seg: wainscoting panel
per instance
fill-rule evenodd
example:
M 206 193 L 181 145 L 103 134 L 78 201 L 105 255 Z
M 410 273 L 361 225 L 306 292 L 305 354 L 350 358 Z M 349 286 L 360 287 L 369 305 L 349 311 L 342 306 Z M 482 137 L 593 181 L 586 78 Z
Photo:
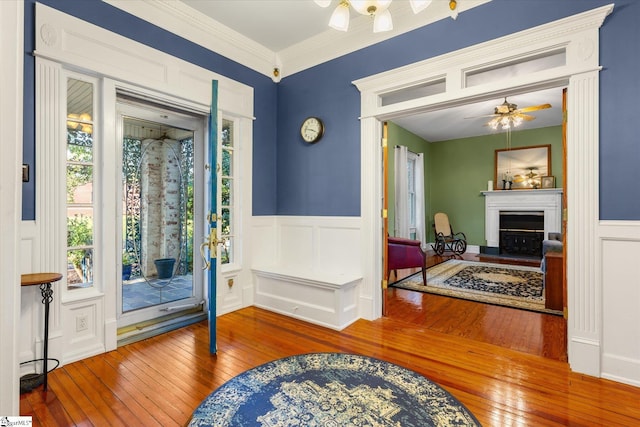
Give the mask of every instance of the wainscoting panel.
M 600 228 L 601 238 L 602 268 L 602 377 L 634 385 L 640 387 L 640 316 L 640 222 L 607 222 Z
M 302 270 L 309 269 L 313 272 L 328 275 L 341 275 L 347 272 L 354 274 L 361 275 L 361 255 L 360 240 L 361 220 L 357 217 L 277 217 L 277 244 L 279 257 L 276 264 Z
M 258 245 L 254 249 L 252 268 L 254 273 L 254 301 L 257 306 L 335 329 L 341 329 L 358 319 L 358 305 L 362 278 L 361 219 L 357 217 L 274 217 L 270 220 L 264 217 L 255 217 L 252 229 L 253 239 Z
M 296 221 L 283 222 L 279 220 L 278 225 L 278 242 L 279 264 L 293 267 L 297 270 L 308 271 L 313 269 L 314 259 L 314 252 L 318 251 L 318 238 L 314 225 L 310 223 L 303 223 Z
M 251 229 L 250 231 L 252 242 L 250 254 L 252 262 L 252 267 L 258 265 L 262 266 L 269 265 L 275 265 L 278 260 L 278 255 L 276 252 L 277 226 L 276 228 L 277 217 L 273 216 L 253 216 L 251 222 Z

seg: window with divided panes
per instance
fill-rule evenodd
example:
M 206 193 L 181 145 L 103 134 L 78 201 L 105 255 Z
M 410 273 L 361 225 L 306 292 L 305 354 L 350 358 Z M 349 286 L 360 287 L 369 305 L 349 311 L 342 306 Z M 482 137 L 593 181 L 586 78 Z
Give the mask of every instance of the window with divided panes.
M 235 138 L 234 127 L 234 121 L 223 118 L 222 123 L 221 167 L 221 216 L 220 220 L 221 226 L 221 238 L 224 243 L 220 257 L 221 263 L 226 265 L 235 261 L 234 252 L 236 233 L 235 215 L 236 211 L 234 204 L 236 197 L 235 183 L 236 173 L 234 163 Z
M 95 225 L 94 194 L 95 153 L 94 148 L 94 83 L 67 77 L 66 152 L 66 204 L 67 226 L 67 284 L 70 289 L 86 287 L 93 285 L 95 249 L 94 244 Z

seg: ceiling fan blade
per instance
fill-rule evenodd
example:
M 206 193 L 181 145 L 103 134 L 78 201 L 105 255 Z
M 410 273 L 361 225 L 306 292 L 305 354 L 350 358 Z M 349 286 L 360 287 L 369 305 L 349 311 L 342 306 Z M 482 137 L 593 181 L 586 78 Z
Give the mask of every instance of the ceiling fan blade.
M 529 115 L 525 114 L 515 114 L 512 116 L 520 118 L 525 121 L 530 121 L 535 120 L 536 117 L 534 116 Z
M 551 104 L 545 103 L 547 104 L 543 104 L 534 106 L 524 107 L 520 109 L 515 110 L 515 113 L 521 113 L 534 111 L 551 108 Z

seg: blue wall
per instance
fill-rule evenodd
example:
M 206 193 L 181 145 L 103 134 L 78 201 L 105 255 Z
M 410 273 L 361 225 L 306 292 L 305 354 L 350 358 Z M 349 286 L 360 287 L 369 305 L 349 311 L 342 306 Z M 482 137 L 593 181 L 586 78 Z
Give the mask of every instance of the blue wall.
M 276 211 L 276 120 L 277 86 L 268 78 L 226 58 L 115 8 L 99 0 L 43 0 L 39 2 L 56 9 L 197 65 L 253 87 L 255 103 L 254 112 L 256 119 L 253 124 L 254 139 L 253 164 L 254 186 L 253 199 L 254 215 L 274 215 Z M 25 54 L 24 125 L 24 163 L 30 164 L 30 170 L 35 171 L 35 124 L 34 102 L 35 98 L 34 83 L 35 58 L 30 54 L 34 50 L 35 0 L 25 0 Z M 35 180 L 31 179 L 29 183 L 23 183 L 23 219 L 30 220 L 35 219 Z
M 364 77 L 612 3 L 604 0 L 496 0 L 459 15 L 458 20 L 447 19 L 284 78 L 279 85 L 240 65 L 116 9 L 98 0 L 43 0 L 42 2 L 70 14 L 242 82 L 255 88 L 253 210 L 255 215 L 360 215 L 360 127 L 359 122 L 360 96 L 352 81 Z M 612 220 L 640 219 L 640 186 L 634 185 L 637 180 L 636 165 L 640 159 L 640 150 L 634 126 L 640 97 L 640 84 L 636 76 L 640 67 L 640 56 L 636 55 L 639 42 L 640 1 L 620 0 L 601 29 L 601 63 L 605 66 L 601 73 L 600 174 L 600 218 Z M 25 162 L 34 166 L 33 59 L 30 54 L 33 48 L 33 20 L 34 0 L 26 0 L 25 5 Z M 322 140 L 314 145 L 305 145 L 298 136 L 301 120 L 312 114 L 324 120 L 327 130 Z M 23 219 L 34 219 L 35 203 L 33 181 L 23 186 Z
M 278 111 L 278 214 L 299 215 L 360 215 L 359 199 L 360 177 L 359 121 L 360 95 L 351 82 L 357 79 L 489 40 L 611 3 L 603 0 L 495 0 L 462 14 L 455 20 L 447 19 L 312 68 L 283 79 L 280 85 Z M 634 136 L 635 128 L 624 123 L 634 123 L 634 115 L 638 114 L 640 56 L 636 54 L 640 40 L 638 21 L 640 17 L 640 2 L 635 0 L 616 1 L 616 7 L 601 29 L 601 62 L 605 67 L 601 74 L 601 124 L 600 129 L 601 161 L 601 219 L 640 219 L 640 186 L 635 185 L 636 165 L 640 159 L 640 146 Z M 301 119 L 309 115 L 317 115 L 327 122 L 327 132 L 322 140 L 314 146 L 304 146 L 297 134 Z

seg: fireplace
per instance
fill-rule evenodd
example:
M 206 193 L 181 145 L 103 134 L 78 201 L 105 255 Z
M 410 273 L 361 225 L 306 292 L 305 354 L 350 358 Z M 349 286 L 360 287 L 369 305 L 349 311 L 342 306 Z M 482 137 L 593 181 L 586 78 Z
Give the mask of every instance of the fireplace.
M 526 256 L 541 257 L 542 247 L 542 242 L 544 238 L 544 211 L 499 211 L 499 254 L 521 256 Z
M 543 239 L 551 232 L 561 232 L 562 188 L 548 189 L 514 190 L 485 191 L 481 192 L 485 198 L 485 232 L 486 246 L 480 248 L 481 252 L 492 254 L 502 253 L 503 240 L 506 239 L 510 251 L 530 252 L 532 256 L 536 249 L 537 245 L 535 241 L 540 235 L 520 230 L 537 230 Z M 517 213 L 515 224 L 501 225 L 501 218 L 504 211 L 511 214 L 511 221 Z M 500 232 L 502 228 L 511 230 L 505 234 Z M 538 222 L 540 213 L 542 217 L 542 225 Z M 534 254 L 541 257 L 541 251 Z

